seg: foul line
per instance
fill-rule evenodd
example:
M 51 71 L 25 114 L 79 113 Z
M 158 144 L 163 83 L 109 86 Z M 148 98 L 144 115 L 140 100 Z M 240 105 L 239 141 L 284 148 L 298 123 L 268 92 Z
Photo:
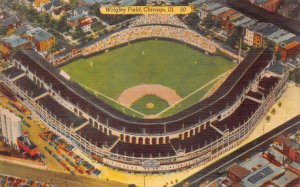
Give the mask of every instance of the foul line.
M 185 97 L 174 104 L 168 107 L 157 114 L 155 115 L 159 116 L 164 113 L 173 108 L 173 107 L 187 99 L 193 95 L 206 87 L 216 81 L 224 76 L 229 72 L 233 70 L 231 69 L 222 74 L 217 77 L 201 87 L 196 90 Z M 202 99 L 204 97 L 203 95 Z
M 89 90 L 95 93 L 95 95 L 97 94 L 115 103 L 115 104 L 119 104 L 118 105 L 123 107 L 124 108 L 132 111 L 143 116 L 144 118 L 146 115 L 134 109 L 130 108 L 127 107 L 123 105 L 117 101 L 112 98 L 105 95 L 90 88 L 81 84 L 82 83 L 78 83 L 78 84 L 87 90 Z

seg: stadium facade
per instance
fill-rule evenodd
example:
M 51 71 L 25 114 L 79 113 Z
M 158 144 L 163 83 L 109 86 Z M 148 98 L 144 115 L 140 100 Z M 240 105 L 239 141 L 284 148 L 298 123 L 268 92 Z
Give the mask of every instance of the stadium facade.
M 176 114 L 168 117 L 155 119 L 144 119 L 131 117 L 113 108 L 69 79 L 60 70 L 53 66 L 36 52 L 27 50 L 19 51 L 14 55 L 12 66 L 2 71 L 2 80 L 6 88 L 16 95 L 20 101 L 29 108 L 34 115 L 46 124 L 51 129 L 63 137 L 73 145 L 86 153 L 96 160 L 111 167 L 131 172 L 169 172 L 196 166 L 204 163 L 229 150 L 237 145 L 249 135 L 264 115 L 285 90 L 288 79 L 288 71 L 278 74 L 268 70 L 274 59 L 272 52 L 267 49 L 255 49 L 238 65 L 218 89 L 211 96 Z M 212 41 L 191 30 L 175 17 L 169 16 L 160 17 L 156 15 L 154 20 L 151 16 L 144 16 L 135 20 L 125 29 L 114 33 L 102 39 L 55 58 L 55 63 L 59 64 L 79 56 L 88 56 L 95 53 L 105 51 L 140 40 L 157 38 L 177 41 L 196 48 L 207 53 L 214 53 L 218 50 L 222 52 L 222 48 Z
M 141 119 L 128 116 L 114 109 L 73 82 L 67 79 L 60 74 L 59 70 L 51 65 L 34 51 L 18 51 L 14 57 L 13 65 L 2 72 L 2 79 L 5 86 L 10 90 L 32 111 L 34 115 L 47 124 L 49 128 L 64 137 L 76 147 L 82 150 L 96 160 L 104 164 L 115 168 L 132 172 L 166 172 L 193 167 L 204 163 L 227 151 L 236 146 L 250 134 L 260 120 L 268 110 L 281 95 L 286 87 L 288 79 L 288 71 L 280 75 L 268 71 L 269 66 L 273 63 L 273 53 L 267 49 L 255 49 L 239 64 L 214 94 L 187 109 L 169 117 L 156 119 Z

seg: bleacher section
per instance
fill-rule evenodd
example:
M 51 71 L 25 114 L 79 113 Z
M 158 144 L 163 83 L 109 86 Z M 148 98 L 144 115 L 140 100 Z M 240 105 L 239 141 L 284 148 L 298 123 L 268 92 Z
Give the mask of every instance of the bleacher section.
M 200 133 L 197 134 L 189 138 L 181 140 L 178 138 L 170 140 L 172 145 L 176 151 L 183 150 L 185 150 L 185 153 L 187 153 L 202 147 L 209 144 L 213 142 L 222 136 L 221 134 L 211 127 L 209 125 L 205 130 L 201 130 Z
M 50 113 L 51 113 L 51 115 L 56 117 L 56 119 L 60 121 L 68 127 L 71 127 L 76 128 L 84 124 L 86 121 L 85 119 L 76 115 L 72 112 L 67 109 L 61 105 L 50 96 L 48 95 L 36 101 L 41 107 Z
M 114 153 L 115 153 L 128 156 L 141 157 L 146 158 L 155 157 L 159 157 L 174 156 L 175 154 L 175 152 L 171 145 L 169 143 L 167 144 L 162 144 L 146 145 L 136 144 L 123 142 L 119 141 L 114 147 L 111 151 Z
M 239 107 L 228 117 L 221 121 L 216 121 L 212 123 L 213 125 L 224 132 L 224 131 L 228 129 L 229 131 L 230 132 L 235 129 L 244 124 L 253 114 L 258 108 L 260 105 L 260 104 L 256 102 L 249 99 L 245 99 Z
M 30 97 L 35 98 L 47 92 L 44 88 L 42 88 L 37 85 L 31 80 L 26 76 L 23 76 L 15 81 L 16 86 L 29 95 Z
M 109 136 L 95 128 L 90 124 L 88 124 L 76 132 L 78 134 L 82 137 L 89 141 L 90 142 L 94 145 L 96 145 L 99 147 L 105 146 L 110 147 L 118 140 L 118 137 L 113 135 L 111 135 Z

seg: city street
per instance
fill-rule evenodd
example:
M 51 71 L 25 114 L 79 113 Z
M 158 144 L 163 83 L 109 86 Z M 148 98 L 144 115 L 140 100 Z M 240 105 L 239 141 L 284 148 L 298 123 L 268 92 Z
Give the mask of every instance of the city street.
M 41 170 L 29 167 L 18 165 L 8 162 L 0 161 L 0 168 L 1 174 L 8 175 L 16 176 L 33 180 L 41 181 L 49 183 L 54 184 L 60 187 L 87 187 L 85 186 L 92 187 L 124 187 L 128 185 L 120 183 L 113 181 L 107 181 L 103 179 L 89 177 L 77 176 L 65 173 L 52 171 L 48 170 Z
M 211 181 L 219 177 L 218 171 L 223 171 L 233 164 L 243 162 L 245 159 L 255 155 L 256 154 L 263 151 L 263 150 L 267 149 L 277 135 L 284 134 L 291 132 L 296 132 L 300 127 L 300 115 L 299 115 L 285 123 L 253 141 L 249 143 L 230 154 L 216 162 L 201 170 L 190 177 L 184 180 L 174 187 L 198 187 L 200 183 L 204 183 L 207 181 Z

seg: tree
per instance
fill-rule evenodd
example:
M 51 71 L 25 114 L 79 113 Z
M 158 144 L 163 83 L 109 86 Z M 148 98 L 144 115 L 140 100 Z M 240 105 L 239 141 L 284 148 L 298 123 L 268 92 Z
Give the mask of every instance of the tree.
M 5 35 L 7 31 L 6 27 L 2 25 L 0 25 L 0 35 Z
M 57 24 L 54 24 L 56 28 L 54 29 L 62 33 L 64 32 L 68 32 L 71 28 L 67 23 L 67 16 L 65 15 L 61 17 L 62 18 L 55 23 Z
M 95 32 L 103 29 L 106 27 L 100 22 L 94 22 L 93 24 L 92 22 L 91 29 Z
M 71 9 L 75 9 L 78 5 L 78 0 L 70 0 L 69 3 L 70 3 Z
M 202 25 L 204 25 L 207 29 L 211 29 L 213 27 L 214 23 L 211 16 L 208 16 L 203 20 Z
M 270 40 L 266 39 L 268 40 L 265 40 L 265 46 L 270 49 L 273 50 L 275 46 L 275 43 Z
M 227 39 L 226 42 L 229 46 L 234 47 L 237 43 L 238 42 L 240 37 L 239 36 L 237 31 L 236 30 L 234 31 L 233 32 Z
M 189 26 L 190 25 L 192 27 L 196 27 L 198 23 L 200 20 L 199 15 L 198 17 L 197 13 L 192 13 L 188 15 L 185 19 L 185 20 Z
M 275 114 L 276 112 L 277 111 L 273 108 L 271 111 L 272 114 Z
M 95 16 L 100 17 L 100 8 L 99 10 L 100 6 L 100 3 L 96 3 L 91 7 L 90 12 L 90 14 Z
M 73 38 L 76 39 L 82 38 L 84 35 L 84 34 L 80 26 L 77 26 L 75 29 L 75 31 L 72 35 Z

